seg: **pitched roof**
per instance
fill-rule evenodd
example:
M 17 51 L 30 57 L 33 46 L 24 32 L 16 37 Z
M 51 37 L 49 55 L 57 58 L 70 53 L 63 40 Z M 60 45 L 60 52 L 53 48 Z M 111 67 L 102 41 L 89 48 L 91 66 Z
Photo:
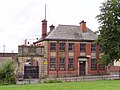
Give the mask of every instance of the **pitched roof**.
M 88 28 L 87 28 L 86 32 L 83 33 L 81 29 L 80 30 L 80 26 L 70 25 L 59 25 L 44 39 L 58 39 L 67 40 L 65 39 L 72 40 L 93 40 L 97 39 L 97 35 L 96 34 L 95 35 L 93 31 Z
M 83 33 L 81 29 L 80 30 L 80 26 L 70 25 L 58 25 L 56 28 L 49 32 L 47 37 L 43 38 L 40 38 L 37 42 L 33 42 L 36 43 L 40 42 L 44 40 L 68 40 L 77 41 L 75 40 L 81 41 L 85 41 L 83 40 L 88 41 L 92 41 L 96 40 L 98 36 L 96 35 L 98 34 L 96 34 L 91 30 L 88 28 L 86 28 L 86 32 Z

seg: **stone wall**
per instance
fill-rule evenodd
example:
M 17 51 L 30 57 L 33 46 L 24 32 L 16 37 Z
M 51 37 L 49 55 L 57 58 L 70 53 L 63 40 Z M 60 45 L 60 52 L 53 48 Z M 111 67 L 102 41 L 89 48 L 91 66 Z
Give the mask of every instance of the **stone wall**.
M 42 57 L 32 57 L 33 60 L 37 60 L 38 61 L 39 71 L 39 78 L 41 78 L 47 76 L 47 67 L 46 60 Z M 31 59 L 31 57 L 18 57 L 18 64 L 19 62 L 18 68 L 18 72 L 23 74 L 24 76 L 24 67 L 26 60 Z

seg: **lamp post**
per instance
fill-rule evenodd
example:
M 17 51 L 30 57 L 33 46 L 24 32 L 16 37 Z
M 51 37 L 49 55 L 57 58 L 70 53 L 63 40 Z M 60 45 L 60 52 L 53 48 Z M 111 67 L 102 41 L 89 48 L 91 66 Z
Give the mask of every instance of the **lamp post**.
M 5 53 L 5 45 L 3 45 L 3 53 Z

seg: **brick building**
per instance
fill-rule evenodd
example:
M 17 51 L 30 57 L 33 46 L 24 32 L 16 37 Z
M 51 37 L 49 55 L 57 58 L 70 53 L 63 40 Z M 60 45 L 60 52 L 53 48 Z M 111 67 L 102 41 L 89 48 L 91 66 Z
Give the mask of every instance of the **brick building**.
M 56 27 L 53 25 L 50 26 L 50 30 L 51 31 L 47 32 L 47 21 L 44 19 L 42 22 L 42 36 L 38 41 L 34 42 L 34 47 L 37 47 L 35 46 L 42 48 L 41 50 L 42 55 L 38 55 L 34 54 L 35 55 L 26 54 L 26 55 L 22 53 L 21 57 L 20 54 L 19 56 L 20 50 L 18 50 L 18 61 L 22 63 L 21 66 L 22 67 L 21 72 L 25 73 L 24 68 L 25 63 L 28 59 L 32 57 L 32 60 L 36 60 L 38 61 L 39 71 L 39 75 L 38 73 L 39 78 L 46 76 L 49 77 L 59 77 L 72 76 L 91 75 L 106 74 L 107 72 L 106 68 L 107 69 L 105 65 L 101 64 L 98 65 L 99 57 L 100 57 L 99 50 L 99 45 L 94 43 L 94 42 L 97 38 L 97 35 L 91 30 L 87 27 L 86 26 L 86 22 L 82 21 L 80 23 L 77 27 L 77 25 L 59 25 Z M 37 52 L 37 50 L 33 51 L 36 52 Z M 33 66 L 35 65 L 30 65 Z M 23 51 L 25 51 L 24 49 Z
M 86 26 L 86 22 L 82 21 L 80 23 L 78 26 L 74 25 L 58 25 L 55 29 L 55 26 L 51 25 L 50 27 L 50 31 L 51 32 L 47 33 L 47 22 L 48 21 L 44 20 L 42 22 L 42 38 L 38 40 L 38 41 L 33 44 L 35 44 L 39 46 L 43 46 L 45 50 L 44 57 L 45 58 L 47 59 L 48 64 L 47 68 L 48 68 L 47 74 L 49 77 L 53 77 L 70 76 L 74 76 L 87 75 L 106 74 L 107 71 L 105 66 L 102 64 L 98 65 L 97 63 L 99 59 L 100 54 L 99 53 L 99 45 L 94 43 L 94 42 L 97 38 L 97 35 L 91 30 L 87 27 Z
M 8 60 L 16 62 L 17 58 L 17 53 L 0 53 L 0 65 L 7 61 L 10 61 Z

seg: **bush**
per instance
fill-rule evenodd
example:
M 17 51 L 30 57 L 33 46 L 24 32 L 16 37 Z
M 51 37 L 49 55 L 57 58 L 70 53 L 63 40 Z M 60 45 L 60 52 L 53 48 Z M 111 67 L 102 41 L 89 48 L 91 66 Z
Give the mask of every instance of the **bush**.
M 15 71 L 15 66 L 13 62 L 14 61 L 8 61 L 4 63 L 0 66 L 0 83 L 3 84 L 15 84 L 16 78 L 14 71 Z
M 62 81 L 60 80 L 47 80 L 42 82 L 46 83 L 62 83 Z

